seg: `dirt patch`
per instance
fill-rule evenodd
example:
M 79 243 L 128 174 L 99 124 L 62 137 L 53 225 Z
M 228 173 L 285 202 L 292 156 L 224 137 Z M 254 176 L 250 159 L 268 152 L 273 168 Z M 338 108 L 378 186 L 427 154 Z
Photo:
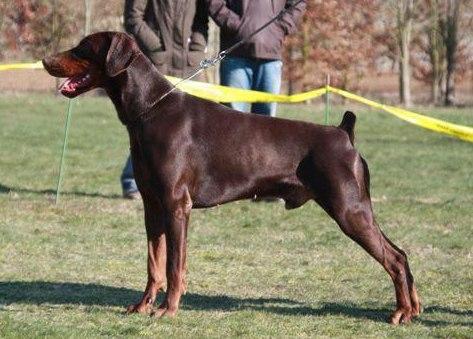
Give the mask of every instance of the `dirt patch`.
M 56 87 L 56 79 L 47 74 L 44 70 L 39 69 L 37 70 L 16 70 L 2 71 L 0 74 L 0 92 L 13 92 L 36 91 L 54 91 Z

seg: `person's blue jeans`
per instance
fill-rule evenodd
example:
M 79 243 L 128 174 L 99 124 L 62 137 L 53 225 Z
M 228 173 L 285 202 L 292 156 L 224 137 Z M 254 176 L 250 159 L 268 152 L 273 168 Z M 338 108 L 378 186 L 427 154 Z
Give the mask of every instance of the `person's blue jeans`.
M 123 192 L 124 193 L 133 193 L 138 191 L 138 189 L 134 178 L 132 162 L 131 157 L 131 155 L 129 155 L 122 171 L 121 178 L 121 184 Z
M 267 92 L 279 95 L 281 84 L 282 64 L 282 60 L 274 60 L 254 59 L 229 56 L 222 60 L 220 67 L 220 77 L 222 85 L 238 88 Z M 277 103 L 255 103 L 251 104 L 242 102 L 234 102 L 229 105 L 234 109 L 246 112 L 250 111 L 257 114 L 273 116 L 276 116 Z

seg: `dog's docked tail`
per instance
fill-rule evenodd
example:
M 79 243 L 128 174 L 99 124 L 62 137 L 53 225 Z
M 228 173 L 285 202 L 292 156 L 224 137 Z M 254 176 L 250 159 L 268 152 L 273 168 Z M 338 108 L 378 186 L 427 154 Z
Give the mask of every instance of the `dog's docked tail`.
M 354 145 L 354 128 L 356 120 L 356 117 L 354 113 L 350 111 L 346 111 L 340 124 L 338 127 L 344 130 L 348 135 L 351 143 Z

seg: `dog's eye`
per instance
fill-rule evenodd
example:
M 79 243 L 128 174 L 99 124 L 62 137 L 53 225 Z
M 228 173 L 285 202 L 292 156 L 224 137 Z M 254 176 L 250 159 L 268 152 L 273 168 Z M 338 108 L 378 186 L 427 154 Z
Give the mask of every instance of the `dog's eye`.
M 79 49 L 75 49 L 71 51 L 72 56 L 77 59 L 87 59 L 87 56 L 85 52 Z
M 82 42 L 71 51 L 73 56 L 74 57 L 78 59 L 91 59 L 91 49 L 87 43 Z

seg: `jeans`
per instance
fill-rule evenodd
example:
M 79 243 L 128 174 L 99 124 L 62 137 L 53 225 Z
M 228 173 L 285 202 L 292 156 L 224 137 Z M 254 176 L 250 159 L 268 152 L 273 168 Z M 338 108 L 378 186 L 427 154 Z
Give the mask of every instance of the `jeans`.
M 220 67 L 220 77 L 222 85 L 238 88 L 248 89 L 276 94 L 280 93 L 282 66 L 282 60 L 276 60 L 252 59 L 247 58 L 234 57 L 229 56 L 222 60 Z M 249 103 L 239 102 L 235 102 L 228 105 L 234 109 L 245 112 L 250 111 L 257 114 L 272 116 L 276 115 L 277 103 L 255 103 L 251 104 L 251 109 Z
M 121 180 L 121 184 L 123 193 L 133 193 L 138 191 L 138 189 L 134 178 L 132 162 L 131 157 L 131 155 L 129 155 L 126 162 L 125 167 L 123 168 L 120 180 Z

